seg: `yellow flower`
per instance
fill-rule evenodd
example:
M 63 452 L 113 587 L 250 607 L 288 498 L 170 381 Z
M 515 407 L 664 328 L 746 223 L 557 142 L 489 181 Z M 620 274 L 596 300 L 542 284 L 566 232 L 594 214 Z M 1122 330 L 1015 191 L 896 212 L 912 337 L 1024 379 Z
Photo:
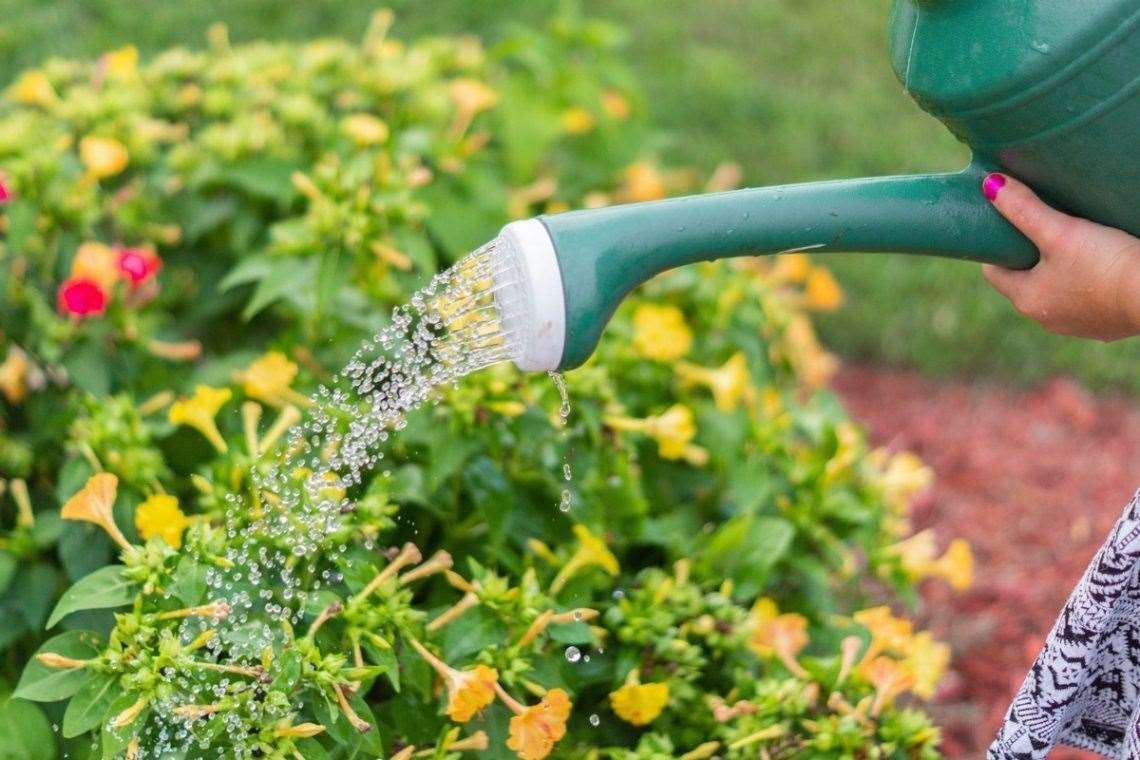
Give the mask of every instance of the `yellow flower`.
M 789 320 L 784 333 L 784 344 L 788 352 L 788 358 L 795 370 L 796 376 L 808 387 L 816 388 L 824 386 L 830 379 L 837 367 L 837 360 L 819 345 L 810 320 L 803 314 L 796 314 Z
M 246 395 L 280 408 L 290 402 L 308 406 L 311 401 L 290 387 L 298 372 L 298 366 L 279 351 L 269 351 L 249 365 L 246 369 L 235 372 L 233 376 L 235 381 L 241 383 Z
M 129 45 L 106 53 L 100 59 L 101 65 L 109 76 L 123 78 L 133 75 L 137 72 L 137 66 L 139 58 L 139 50 L 133 45 Z
M 668 684 L 664 683 L 654 683 L 640 684 L 636 669 L 631 671 L 623 686 L 610 694 L 610 702 L 615 713 L 623 720 L 635 726 L 647 725 L 656 719 L 668 704 L 670 694 Z
M 102 287 L 105 291 L 109 291 L 120 278 L 119 257 L 111 247 L 99 242 L 86 242 L 79 246 L 72 262 L 70 271 L 73 278 L 80 278 L 92 280 Z
M 470 125 L 477 114 L 494 106 L 498 100 L 498 96 L 495 91 L 483 82 L 473 79 L 461 78 L 453 80 L 449 83 L 449 92 L 456 108 L 455 116 L 449 130 L 450 135 L 456 139 L 460 138 Z
M 526 412 L 527 407 L 523 402 L 512 400 L 504 400 L 500 401 L 487 402 L 487 408 L 498 414 L 509 417 L 516 417 L 520 416 Z
M 556 688 L 547 691 L 538 704 L 526 708 L 513 700 L 506 701 L 508 706 L 516 714 L 510 719 L 507 747 L 515 752 L 521 760 L 543 760 L 552 752 L 554 745 L 566 734 L 566 722 L 573 707 L 565 690 Z M 505 692 L 500 692 L 500 697 L 505 696 Z
M 458 110 L 462 112 L 477 113 L 493 107 L 498 101 L 498 94 L 486 84 L 478 80 L 466 78 L 451 80 L 449 87 L 449 92 Z
M 628 118 L 631 111 L 630 106 L 626 98 L 619 91 L 612 89 L 604 90 L 600 98 L 603 111 L 611 118 L 620 121 Z
M 167 494 L 155 494 L 146 499 L 135 511 L 135 524 L 140 536 L 146 541 L 157 535 L 168 545 L 175 549 L 180 549 L 183 532 L 190 522 L 180 508 L 177 497 Z
M 410 638 L 411 645 L 445 682 L 448 692 L 448 703 L 445 712 L 451 720 L 460 723 L 466 723 L 493 701 L 499 673 L 494 669 L 481 664 L 464 671 L 456 670 L 435 656 L 418 641 Z
M 593 115 L 585 109 L 580 107 L 571 107 L 563 112 L 561 116 L 561 123 L 564 130 L 568 133 L 574 135 L 583 134 L 592 130 L 595 125 L 595 120 Z
M 732 412 L 748 394 L 750 388 L 749 383 L 750 379 L 745 356 L 741 353 L 737 353 L 718 369 L 709 369 L 685 362 L 678 363 L 675 369 L 676 373 L 685 385 L 699 384 L 704 385 L 712 392 L 716 407 L 723 412 Z
M 171 405 L 168 415 L 169 421 L 173 424 L 181 424 L 193 427 L 203 434 L 219 452 L 226 452 L 228 448 L 217 427 L 215 418 L 219 410 L 233 395 L 229 389 L 198 385 L 192 397 L 180 399 Z
M 341 125 L 343 130 L 357 145 L 364 146 L 381 144 L 387 141 L 390 131 L 386 123 L 376 116 L 366 113 L 355 113 L 344 118 Z
M 27 392 L 27 380 L 30 364 L 24 351 L 13 344 L 8 350 L 5 360 L 0 366 L 0 391 L 10 404 L 18 404 L 26 398 Z
M 807 631 L 808 622 L 805 617 L 796 613 L 780 613 L 774 601 L 766 597 L 758 600 L 754 606 L 751 615 L 752 630 L 747 641 L 748 647 L 759 656 L 764 657 L 775 656 L 795 675 L 802 677 L 808 675 L 795 659 L 798 654 L 809 642 Z
M 771 271 L 770 278 L 775 284 L 792 283 L 801 283 L 807 280 L 812 269 L 810 259 L 805 253 L 788 253 L 777 256 L 775 263 Z
M 836 452 L 828 462 L 825 468 L 825 473 L 828 479 L 832 480 L 843 474 L 859 460 L 863 450 L 863 436 L 859 428 L 853 423 L 849 421 L 844 421 L 835 426 L 835 433 L 837 441 Z
M 904 514 L 908 511 L 911 500 L 917 495 L 930 487 L 933 481 L 933 471 L 923 463 L 919 457 L 910 452 L 899 452 L 892 456 L 882 449 L 871 452 L 867 460 L 879 471 L 877 481 L 887 505 L 898 514 Z
M 912 692 L 923 699 L 929 699 L 933 697 L 935 689 L 944 676 L 951 660 L 950 647 L 946 644 L 935 640 L 930 633 L 925 631 L 916 634 L 911 640 L 902 664 L 913 678 Z
M 63 519 L 90 522 L 104 529 L 113 540 L 125 551 L 132 548 L 114 521 L 113 508 L 117 493 L 118 478 L 114 474 L 98 473 L 89 478 L 84 486 L 64 503 L 60 514 Z
M 663 458 L 673 460 L 683 459 L 696 466 L 701 466 L 709 460 L 707 451 L 690 443 L 696 434 L 696 427 L 692 411 L 687 406 L 676 404 L 660 415 L 643 419 L 639 419 L 611 416 L 604 418 L 605 424 L 616 430 L 640 432 L 654 438 L 658 445 L 658 453 Z
M 663 198 L 668 194 L 668 190 L 665 178 L 654 164 L 643 161 L 629 165 L 623 172 L 623 183 L 618 193 L 622 200 L 628 202 L 638 202 L 656 200 Z
M 461 723 L 467 722 L 494 700 L 494 685 L 497 681 L 498 675 L 497 671 L 484 665 L 477 665 L 473 668 L 465 671 L 455 671 L 454 677 L 448 681 L 448 689 L 449 697 L 446 712 L 451 720 Z
M 19 103 L 27 105 L 49 106 L 57 102 L 58 98 L 54 89 L 44 73 L 36 70 L 32 70 L 23 73 L 9 89 L 7 93 L 10 98 Z
M 963 591 L 969 588 L 973 581 L 974 557 L 969 543 L 963 539 L 954 539 L 943 556 L 935 562 L 934 574 L 942 577 L 956 590 Z
M 80 157 L 91 176 L 100 179 L 113 176 L 123 171 L 129 162 L 129 155 L 125 146 L 119 140 L 94 136 L 86 136 L 79 143 Z
M 878 657 L 872 660 L 865 660 L 859 671 L 863 678 L 875 688 L 876 694 L 870 710 L 871 716 L 877 716 L 883 708 L 890 705 L 894 699 L 912 687 L 915 683 L 915 676 L 902 666 L 899 662 L 888 657 Z
M 863 660 L 869 660 L 882 651 L 905 652 L 909 646 L 913 632 L 912 623 L 907 619 L 895 617 L 886 605 L 859 611 L 853 615 L 855 621 L 867 628 L 873 640 Z
M 807 307 L 819 311 L 833 311 L 837 309 L 843 304 L 844 296 L 842 289 L 829 270 L 822 267 L 813 267 L 807 277 L 804 296 L 804 302 Z
M 577 550 L 561 569 L 553 581 L 550 589 L 552 594 L 557 594 L 565 585 L 568 580 L 581 570 L 590 566 L 598 566 L 611 576 L 617 576 L 620 571 L 620 567 L 616 558 L 606 545 L 603 539 L 593 535 L 584 525 L 574 525 L 573 531 L 579 545 Z
M 927 529 L 891 546 L 886 549 L 887 553 L 898 556 L 905 571 L 912 580 L 919 580 L 929 577 L 942 577 L 955 589 L 961 591 L 967 589 L 972 584 L 974 560 L 971 548 L 966 540 L 958 539 L 953 540 L 941 558 L 937 557 L 937 549 L 933 531 Z

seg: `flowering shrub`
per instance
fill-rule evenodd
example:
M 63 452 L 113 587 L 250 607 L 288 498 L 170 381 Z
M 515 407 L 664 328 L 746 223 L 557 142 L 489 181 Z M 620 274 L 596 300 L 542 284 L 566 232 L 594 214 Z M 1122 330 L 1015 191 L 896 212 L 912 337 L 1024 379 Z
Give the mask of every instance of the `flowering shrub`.
M 594 360 L 565 378 L 574 408 L 565 420 L 552 382 L 498 365 L 446 390 L 385 445 L 385 465 L 362 484 L 321 496 L 345 505 L 333 528 L 291 555 L 271 526 L 290 515 L 258 482 L 309 403 L 307 399 L 429 274 L 493 235 L 510 218 L 575 206 L 657 198 L 694 183 L 686 172 L 664 172 L 641 156 L 647 139 L 608 27 L 564 15 L 543 32 L 522 31 L 487 53 L 475 39 L 394 40 L 380 11 L 359 46 L 339 41 L 231 46 L 222 27 L 211 31 L 208 51 L 171 50 L 142 65 L 131 47 L 90 62 L 52 61 L 13 82 L 0 109 L 0 261 L 3 265 L 0 463 L 6 497 L 0 532 L 0 647 L 5 648 L 2 757 L 456 758 L 470 751 L 503 758 L 937 757 L 938 733 L 913 702 L 931 696 L 948 662 L 948 648 L 877 602 L 929 576 L 969 585 L 969 548 L 956 542 L 943 554 L 929 532 L 910 536 L 908 504 L 930 475 L 912 455 L 873 451 L 823 386 L 834 362 L 815 340 L 808 310 L 835 308 L 843 296 L 829 274 L 804 256 L 697 266 L 657 279 L 622 306 Z M 273 551 L 288 553 L 268 594 L 249 577 Z

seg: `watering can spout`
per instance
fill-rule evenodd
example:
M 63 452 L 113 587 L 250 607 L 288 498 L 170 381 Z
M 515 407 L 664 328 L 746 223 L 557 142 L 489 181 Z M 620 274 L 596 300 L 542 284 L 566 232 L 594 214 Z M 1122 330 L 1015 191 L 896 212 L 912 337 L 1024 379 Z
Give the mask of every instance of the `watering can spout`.
M 568 369 L 580 365 L 592 354 L 603 330 L 619 303 L 632 289 L 661 272 L 685 264 L 731 256 L 795 251 L 916 253 L 999 264 L 1009 268 L 1029 268 L 1037 262 L 1037 249 L 998 214 L 980 192 L 987 169 L 973 165 L 957 173 L 833 181 L 750 189 L 550 215 L 509 226 L 503 237 L 529 249 L 520 260 L 532 271 L 529 302 L 564 314 L 534 318 L 562 335 L 562 347 L 546 345 L 542 360 L 515 362 L 525 369 Z

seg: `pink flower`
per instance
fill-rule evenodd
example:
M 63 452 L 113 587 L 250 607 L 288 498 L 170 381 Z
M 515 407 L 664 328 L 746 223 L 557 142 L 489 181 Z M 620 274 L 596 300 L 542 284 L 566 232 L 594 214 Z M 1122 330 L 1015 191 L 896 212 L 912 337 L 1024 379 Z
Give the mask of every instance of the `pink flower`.
M 162 268 L 162 260 L 153 250 L 143 247 L 116 247 L 116 252 L 118 256 L 118 268 L 125 279 L 129 280 L 132 285 L 137 287 L 155 275 Z
M 11 199 L 13 194 L 4 174 L 0 172 L 0 204 L 6 203 Z
M 58 295 L 58 307 L 63 313 L 82 318 L 103 313 L 107 306 L 109 298 L 108 293 L 97 283 L 90 279 L 72 277 L 62 283 Z

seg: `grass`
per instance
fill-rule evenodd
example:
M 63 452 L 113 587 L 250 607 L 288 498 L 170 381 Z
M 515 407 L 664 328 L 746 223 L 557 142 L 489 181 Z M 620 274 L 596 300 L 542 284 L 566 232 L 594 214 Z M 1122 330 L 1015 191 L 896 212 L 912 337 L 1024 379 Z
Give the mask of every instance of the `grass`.
M 772 184 L 816 179 L 955 168 L 965 163 L 966 151 L 907 99 L 891 73 L 885 55 L 884 28 L 889 0 L 838 3 L 833 0 L 583 0 L 588 13 L 611 19 L 630 31 L 629 60 L 647 92 L 652 119 L 672 138 L 654 148 L 671 161 L 709 168 L 726 158 L 740 162 L 750 184 Z M 826 343 L 846 356 L 916 367 L 937 375 L 985 376 L 1029 385 L 1056 374 L 1071 374 L 1093 388 L 1140 392 L 1140 340 L 1107 345 L 1050 336 L 1020 317 L 983 283 L 975 266 L 960 263 L 867 255 L 842 255 L 828 259 L 849 293 L 849 306 L 820 320 Z M 209 23 L 227 21 L 233 39 L 310 37 L 319 34 L 358 36 L 374 6 L 359 2 L 259 0 L 204 1 L 0 0 L 0 80 L 53 54 L 88 56 L 131 41 L 147 52 L 175 44 L 199 44 Z M 556 0 L 418 0 L 389 2 L 400 14 L 401 34 L 471 31 L 492 37 L 505 21 L 540 23 L 557 8 Z

